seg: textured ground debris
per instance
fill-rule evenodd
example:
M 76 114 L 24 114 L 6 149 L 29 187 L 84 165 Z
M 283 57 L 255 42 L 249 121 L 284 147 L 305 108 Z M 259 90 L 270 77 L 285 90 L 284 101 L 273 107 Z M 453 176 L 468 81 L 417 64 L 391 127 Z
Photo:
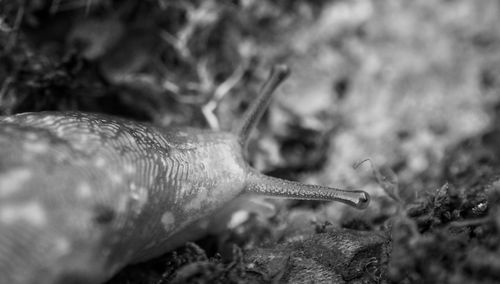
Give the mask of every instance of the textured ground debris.
M 281 283 L 303 283 L 313 279 L 317 282 L 330 283 L 360 283 L 379 282 L 385 275 L 383 266 L 387 259 L 387 238 L 371 232 L 354 231 L 338 230 L 329 230 L 310 236 L 297 236 L 286 242 L 270 248 L 256 249 L 247 254 L 246 259 L 248 266 L 254 273 L 249 275 L 249 279 L 254 278 L 259 282 L 274 281 Z
M 352 1 L 110 1 L 47 1 L 0 1 L 0 115 L 45 110 L 75 110 L 106 113 L 153 123 L 160 126 L 181 125 L 228 128 L 236 121 L 257 92 L 271 65 L 277 62 L 285 62 L 292 66 L 292 76 L 279 91 L 249 150 L 254 166 L 273 175 L 313 183 L 366 189 L 373 195 L 373 202 L 366 211 L 355 211 L 334 203 L 272 201 L 277 214 L 238 213 L 241 219 L 226 216 L 230 226 L 220 224 L 194 245 L 188 245 L 155 260 L 128 268 L 109 283 L 159 283 L 294 282 L 314 274 L 317 280 L 364 283 L 377 282 L 410 283 L 440 282 L 447 283 L 489 283 L 499 278 L 499 243 L 500 154 L 499 150 L 500 36 L 500 3 L 494 0 L 476 1 L 414 1 L 394 0 Z M 368 158 L 373 165 L 351 166 Z M 242 204 L 259 212 L 259 206 Z

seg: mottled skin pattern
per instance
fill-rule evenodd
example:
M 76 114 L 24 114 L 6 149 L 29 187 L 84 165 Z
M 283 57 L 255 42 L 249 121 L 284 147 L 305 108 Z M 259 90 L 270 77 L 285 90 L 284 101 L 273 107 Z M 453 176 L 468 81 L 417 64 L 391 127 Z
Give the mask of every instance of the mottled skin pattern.
M 127 264 L 156 256 L 180 244 L 172 242 L 168 239 L 195 220 L 207 215 L 239 195 L 244 189 L 246 168 L 236 136 L 226 133 L 183 128 L 163 130 L 149 125 L 96 114 L 44 112 L 18 115 L 0 118 L 0 283 L 48 283 L 101 282 Z

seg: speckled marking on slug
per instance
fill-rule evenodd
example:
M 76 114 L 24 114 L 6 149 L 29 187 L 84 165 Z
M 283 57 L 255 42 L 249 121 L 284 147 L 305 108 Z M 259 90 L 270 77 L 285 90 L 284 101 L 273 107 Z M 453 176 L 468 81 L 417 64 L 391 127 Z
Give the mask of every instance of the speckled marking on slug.
M 175 225 L 175 218 L 173 213 L 168 211 L 164 213 L 161 218 L 161 221 L 166 232 L 171 232 Z
M 0 197 L 5 197 L 10 195 L 18 191 L 23 189 L 23 186 L 25 182 L 29 181 L 33 174 L 31 170 L 27 168 L 14 168 L 2 174 L 0 171 Z
M 109 174 L 109 179 L 113 185 L 117 185 L 122 183 L 124 182 L 124 178 L 123 174 L 114 171 L 110 171 Z
M 124 170 L 126 174 L 131 175 L 135 173 L 136 169 L 137 168 L 133 165 L 129 163 L 126 163 L 124 166 Z
M 209 200 L 209 196 L 208 191 L 205 186 L 200 186 L 198 187 L 197 188 L 197 192 L 196 196 L 189 201 L 185 206 L 185 209 L 190 210 L 196 210 L 200 208 L 201 208 L 203 203 L 208 201 Z
M 102 157 L 96 157 L 94 160 L 94 166 L 97 168 L 104 168 L 106 165 L 107 164 L 106 159 L 105 159 Z
M 25 141 L 23 145 L 27 152 L 29 152 L 37 154 L 41 154 L 46 152 L 49 150 L 49 146 L 45 141 L 39 142 L 41 141 Z
M 134 183 L 130 183 L 131 194 L 130 192 L 131 203 L 130 208 L 137 213 L 137 214 L 141 212 L 142 208 L 147 204 L 148 200 L 148 192 L 146 188 L 142 186 L 138 186 Z
M 0 222 L 9 225 L 16 224 L 19 222 L 26 222 L 32 225 L 37 227 L 41 227 L 45 225 L 48 221 L 46 211 L 39 202 L 31 201 L 26 203 L 3 205 L 0 209 Z
M 83 181 L 85 182 L 80 182 L 76 187 L 76 192 L 79 197 L 84 199 L 88 198 L 92 196 L 92 189 L 88 182 Z

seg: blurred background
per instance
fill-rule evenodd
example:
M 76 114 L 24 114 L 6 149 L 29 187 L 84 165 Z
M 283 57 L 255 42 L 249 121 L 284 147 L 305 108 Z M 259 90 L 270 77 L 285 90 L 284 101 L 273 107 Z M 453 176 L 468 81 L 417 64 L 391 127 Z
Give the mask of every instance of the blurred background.
M 255 97 L 273 64 L 284 63 L 291 67 L 292 75 L 279 89 L 249 148 L 249 157 L 256 168 L 271 175 L 303 182 L 369 191 L 373 200 L 368 210 L 360 211 L 335 203 L 273 200 L 274 214 L 227 213 L 232 223 L 222 225 L 201 240 L 151 262 L 129 268 L 110 283 L 136 283 L 297 282 L 308 277 L 328 282 L 455 283 L 488 283 L 500 278 L 499 201 L 500 109 L 500 1 L 432 0 L 423 1 L 381 0 L 198 1 L 150 0 L 146 1 L 78 0 L 0 0 L 0 116 L 29 111 L 70 110 L 105 113 L 164 126 L 192 126 L 226 130 L 232 127 Z M 333 262 L 316 257 L 314 243 L 323 242 L 322 248 L 330 249 L 346 257 Z M 346 240 L 354 240 L 369 256 L 360 256 L 338 246 L 344 236 Z M 352 266 L 353 255 L 357 257 L 354 272 L 346 276 L 342 271 Z

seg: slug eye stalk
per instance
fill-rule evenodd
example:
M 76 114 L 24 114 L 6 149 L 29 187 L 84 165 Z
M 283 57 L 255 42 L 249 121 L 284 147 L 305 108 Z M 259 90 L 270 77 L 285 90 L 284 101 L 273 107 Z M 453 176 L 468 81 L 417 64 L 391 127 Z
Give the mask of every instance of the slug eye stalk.
M 246 192 L 254 193 L 267 196 L 293 199 L 331 201 L 338 201 L 352 206 L 359 209 L 363 209 L 367 207 L 370 199 L 368 193 L 361 191 L 352 191 L 316 185 L 310 185 L 284 180 L 263 175 L 251 169 L 247 177 Z M 269 77 L 262 88 L 258 97 L 245 113 L 243 122 L 237 130 L 238 139 L 243 151 L 245 151 L 251 132 L 256 126 L 270 102 L 273 93 L 278 86 L 289 76 L 290 72 L 289 68 L 285 65 L 276 65 L 273 68 Z
M 272 197 L 305 200 L 330 201 L 336 201 L 344 203 L 359 209 L 363 209 L 368 206 L 370 199 L 367 192 L 355 190 L 352 191 L 316 185 L 309 185 L 267 176 L 253 171 L 252 170 L 247 179 L 246 192 Z
M 248 142 L 249 137 L 253 129 L 255 129 L 262 116 L 270 103 L 273 93 L 276 89 L 290 74 L 290 70 L 288 66 L 284 65 L 277 65 L 272 68 L 271 73 L 261 90 L 257 98 L 248 109 L 245 113 L 241 125 L 236 130 L 238 138 L 243 150 L 245 150 Z

